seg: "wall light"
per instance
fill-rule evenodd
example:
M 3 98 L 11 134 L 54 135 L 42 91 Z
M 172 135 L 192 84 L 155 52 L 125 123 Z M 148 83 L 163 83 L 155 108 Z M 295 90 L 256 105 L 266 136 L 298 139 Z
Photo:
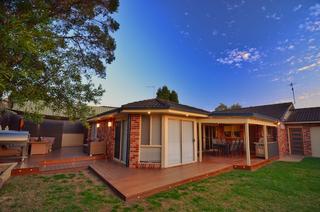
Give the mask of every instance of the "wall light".
M 149 110 L 148 112 L 149 116 L 151 113 Z
M 100 123 L 97 123 L 96 126 L 98 129 L 100 127 Z
M 189 117 L 189 114 L 186 114 L 186 117 Z
M 112 127 L 112 122 L 110 121 L 108 121 L 107 125 L 109 128 Z

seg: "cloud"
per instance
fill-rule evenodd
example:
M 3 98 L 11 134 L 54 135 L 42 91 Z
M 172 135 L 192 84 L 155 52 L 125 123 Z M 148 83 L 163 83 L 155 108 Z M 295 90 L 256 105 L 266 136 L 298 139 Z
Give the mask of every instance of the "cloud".
M 236 49 L 230 50 L 226 52 L 226 56 L 222 58 L 218 58 L 217 60 L 218 62 L 223 64 L 232 65 L 239 68 L 242 67 L 242 63 L 249 62 L 251 63 L 256 61 L 260 59 L 261 57 L 261 55 L 259 51 L 255 48 L 251 48 L 243 50 L 239 50 L 238 48 Z
M 279 21 L 281 19 L 280 15 L 279 15 L 275 13 L 271 14 L 269 14 L 265 16 L 267 19 L 271 19 Z
M 218 35 L 218 31 L 217 30 L 213 30 L 212 32 L 212 36 L 214 36 Z
M 302 29 L 306 29 L 307 31 L 314 32 L 320 31 L 320 4 L 315 4 L 309 8 L 309 16 L 305 19 L 305 23 L 299 25 L 299 28 Z
M 314 68 L 319 66 L 320 64 L 320 60 L 318 60 L 318 61 L 309 65 L 304 66 L 298 69 L 298 72 L 302 72 L 306 71 L 311 70 Z
M 320 16 L 320 4 L 316 3 L 318 4 L 314 4 L 316 5 L 310 7 L 309 9 L 310 11 L 310 15 L 313 16 Z
M 295 12 L 301 9 L 302 7 L 302 5 L 300 4 L 298 5 L 293 8 L 293 12 Z

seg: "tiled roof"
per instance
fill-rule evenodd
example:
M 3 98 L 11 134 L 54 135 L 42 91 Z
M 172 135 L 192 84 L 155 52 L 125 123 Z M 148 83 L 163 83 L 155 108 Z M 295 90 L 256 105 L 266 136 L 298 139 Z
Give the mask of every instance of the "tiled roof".
M 122 105 L 121 109 L 168 109 L 172 109 L 186 112 L 203 114 L 208 115 L 209 113 L 208 111 L 201 109 L 193 107 L 186 105 L 180 104 L 166 100 L 155 98 L 154 99 L 150 99 L 134 102 L 123 105 Z
M 210 114 L 212 116 L 224 114 L 225 115 L 232 115 L 237 114 L 235 115 L 239 116 L 247 114 L 251 114 L 260 115 L 268 117 L 279 120 L 282 120 L 285 114 L 288 110 L 289 108 L 292 104 L 291 102 L 287 102 L 285 103 L 273 104 L 249 107 L 241 108 L 242 109 L 228 110 L 219 112 L 215 111 Z
M 320 121 L 320 107 L 314 107 L 310 108 L 306 108 L 296 109 L 292 111 L 292 112 L 286 121 L 287 122 L 309 122 Z

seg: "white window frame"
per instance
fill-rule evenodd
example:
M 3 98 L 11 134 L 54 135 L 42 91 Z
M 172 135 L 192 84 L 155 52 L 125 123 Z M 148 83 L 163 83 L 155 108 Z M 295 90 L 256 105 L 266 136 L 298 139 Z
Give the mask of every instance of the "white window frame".
M 162 138 L 160 137 L 161 144 L 160 145 L 154 144 L 152 144 L 152 119 L 153 115 L 145 115 L 150 118 L 149 123 L 149 144 L 145 145 L 146 144 L 141 144 L 141 138 L 140 141 L 140 146 L 143 147 L 151 147 L 149 148 L 156 147 L 162 147 Z M 162 116 L 160 114 L 157 116 L 160 116 L 160 126 L 162 129 Z M 160 136 L 162 136 L 161 132 L 163 131 L 160 128 Z M 142 128 L 141 126 L 140 133 L 141 135 L 142 133 Z M 141 119 L 142 121 L 142 118 Z M 142 126 L 142 123 L 141 124 Z

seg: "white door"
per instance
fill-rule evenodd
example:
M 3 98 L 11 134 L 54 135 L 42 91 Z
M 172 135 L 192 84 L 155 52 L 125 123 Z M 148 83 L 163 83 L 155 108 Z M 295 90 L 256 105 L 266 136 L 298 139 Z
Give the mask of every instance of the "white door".
M 320 127 L 312 127 L 310 128 L 311 140 L 311 144 L 312 156 L 316 157 L 320 157 Z
M 182 140 L 181 138 L 182 144 L 182 163 L 189 163 L 194 161 L 194 145 L 193 126 L 193 122 L 189 121 L 182 121 Z
M 169 119 L 168 122 L 168 165 L 176 165 L 181 163 L 181 128 L 180 121 L 178 120 L 173 120 Z

